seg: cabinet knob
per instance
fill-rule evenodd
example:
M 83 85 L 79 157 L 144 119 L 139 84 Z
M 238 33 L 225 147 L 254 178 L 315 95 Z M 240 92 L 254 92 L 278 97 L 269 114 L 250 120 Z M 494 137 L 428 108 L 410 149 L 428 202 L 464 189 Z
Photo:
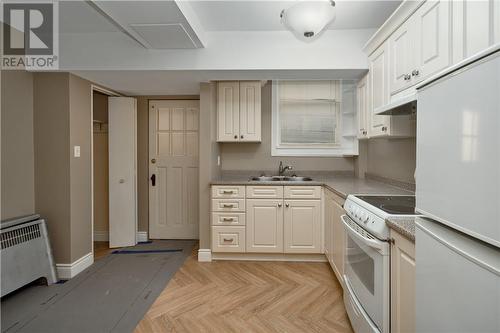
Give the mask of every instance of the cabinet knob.
M 390 239 L 390 243 L 394 245 L 395 244 L 395 240 L 396 239 L 392 238 Z
M 280 203 L 279 202 L 277 206 L 279 207 L 282 207 L 282 204 Z
M 231 242 L 231 244 L 234 240 L 234 238 L 224 238 L 223 241 L 226 242 Z
M 418 76 L 419 74 L 419 70 L 416 69 L 412 71 L 412 76 Z
M 411 79 L 411 75 L 409 74 L 405 74 L 404 76 L 404 80 L 407 81 L 409 81 Z
M 288 209 L 289 205 L 287 202 L 285 205 Z
M 236 135 L 235 134 L 234 139 L 237 139 L 239 137 Z
M 383 128 L 382 126 L 382 131 L 385 131 L 383 132 L 387 131 L 387 127 L 385 125 Z
M 245 137 L 242 135 L 239 137 L 242 139 Z

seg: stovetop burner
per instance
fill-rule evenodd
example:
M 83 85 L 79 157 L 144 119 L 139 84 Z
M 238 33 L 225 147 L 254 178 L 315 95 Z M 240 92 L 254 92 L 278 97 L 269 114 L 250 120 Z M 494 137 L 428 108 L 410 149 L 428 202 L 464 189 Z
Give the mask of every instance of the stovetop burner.
M 411 215 L 415 214 L 415 196 L 358 196 L 356 197 L 388 213 L 394 215 Z

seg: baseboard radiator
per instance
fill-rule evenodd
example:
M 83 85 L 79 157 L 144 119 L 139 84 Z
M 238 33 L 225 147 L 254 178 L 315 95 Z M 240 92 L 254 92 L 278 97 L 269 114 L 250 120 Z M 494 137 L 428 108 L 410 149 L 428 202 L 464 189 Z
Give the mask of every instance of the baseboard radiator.
M 45 220 L 41 219 L 39 215 L 30 215 L 8 220 L 1 221 L 1 296 L 8 294 L 17 289 L 40 278 L 45 278 L 49 285 L 57 282 L 57 278 L 46 226 Z

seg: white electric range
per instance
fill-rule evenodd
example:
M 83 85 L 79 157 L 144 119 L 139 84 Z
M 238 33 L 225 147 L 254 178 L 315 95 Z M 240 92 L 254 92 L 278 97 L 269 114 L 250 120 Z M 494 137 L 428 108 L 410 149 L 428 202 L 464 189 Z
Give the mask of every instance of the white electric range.
M 385 221 L 392 216 L 415 216 L 415 196 L 401 195 L 365 195 L 357 196 L 349 195 L 344 205 L 345 210 L 347 214 L 342 216 L 343 223 L 346 233 L 344 268 L 344 277 L 346 288 L 344 292 L 344 301 L 349 318 L 355 332 L 359 332 L 390 333 L 390 249 L 389 236 L 390 230 Z

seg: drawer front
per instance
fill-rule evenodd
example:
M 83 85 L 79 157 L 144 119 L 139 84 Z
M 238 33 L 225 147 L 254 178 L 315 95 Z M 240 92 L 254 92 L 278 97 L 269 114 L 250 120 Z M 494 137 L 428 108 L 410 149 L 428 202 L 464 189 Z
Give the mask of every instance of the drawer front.
M 320 199 L 321 197 L 321 186 L 285 186 L 284 190 L 284 194 L 286 199 Z
M 212 226 L 212 252 L 245 252 L 245 226 Z
M 212 213 L 212 220 L 211 222 L 213 226 L 244 226 L 246 223 L 246 214 L 244 213 Z
M 245 198 L 245 186 L 212 186 L 212 198 Z
M 212 211 L 215 212 L 230 212 L 234 211 L 239 212 L 244 212 L 245 210 L 245 199 L 212 199 Z
M 263 199 L 268 198 L 283 198 L 283 186 L 266 186 L 262 185 L 264 186 L 247 186 L 246 189 L 246 194 L 247 198 L 259 198 Z

